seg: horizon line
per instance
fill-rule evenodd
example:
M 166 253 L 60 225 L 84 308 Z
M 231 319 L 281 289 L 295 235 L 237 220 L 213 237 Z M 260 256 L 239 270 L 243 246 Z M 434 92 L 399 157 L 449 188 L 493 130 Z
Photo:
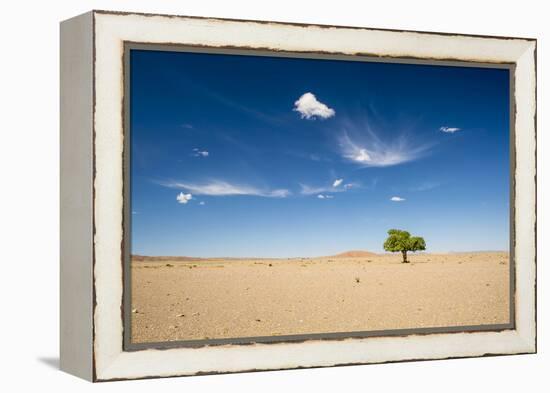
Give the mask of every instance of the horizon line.
M 136 257 L 143 258 L 162 258 L 166 259 L 171 258 L 201 259 L 205 260 L 214 259 L 296 259 L 305 258 L 310 259 L 323 258 L 338 257 L 342 258 L 342 254 L 353 252 L 367 253 L 375 256 L 394 255 L 392 254 L 398 255 L 398 252 L 376 252 L 365 250 L 349 250 L 340 253 L 329 255 L 305 256 L 280 256 L 276 257 L 272 256 L 203 256 L 177 255 L 147 255 L 130 253 L 130 258 Z M 437 254 L 458 254 L 481 253 L 510 253 L 510 250 L 478 250 L 458 251 L 454 251 L 417 252 L 408 252 L 414 255 Z M 351 258 L 360 258 L 358 257 L 348 257 Z

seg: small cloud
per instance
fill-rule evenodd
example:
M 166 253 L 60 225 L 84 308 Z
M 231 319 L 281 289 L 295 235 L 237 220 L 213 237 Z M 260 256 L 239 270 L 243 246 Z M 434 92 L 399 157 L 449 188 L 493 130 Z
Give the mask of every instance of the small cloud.
M 183 204 L 187 204 L 192 198 L 192 194 L 185 194 L 182 192 L 180 192 L 177 196 L 176 200 L 177 198 L 178 203 Z
M 209 156 L 209 152 L 205 150 L 201 150 L 197 148 L 194 148 L 193 150 L 194 154 L 192 154 L 196 157 L 207 157 Z
M 453 127 L 443 126 L 439 128 L 440 131 L 446 133 L 454 133 L 461 130 L 461 128 L 455 127 Z
M 319 199 L 332 199 L 335 198 L 331 195 L 318 194 L 317 197 Z
M 405 201 L 405 198 L 403 198 L 398 196 L 394 196 L 390 198 L 390 200 L 396 202 L 400 202 Z
M 343 188 L 346 190 L 348 190 L 356 186 L 355 184 L 351 183 L 346 183 L 348 184 L 344 184 Z
M 341 185 L 343 181 L 343 179 L 336 179 L 333 183 L 333 187 L 337 187 Z
M 132 215 L 140 214 L 137 212 L 139 211 L 132 211 L 132 213 L 131 211 Z
M 302 95 L 294 104 L 294 108 L 293 110 L 300 113 L 302 119 L 311 119 L 318 118 L 325 119 L 335 116 L 335 111 L 331 108 L 330 108 L 325 104 L 317 100 L 314 94 L 307 92 Z
M 200 205 L 205 205 L 205 202 L 204 201 L 200 201 L 199 204 Z
M 186 123 L 182 124 L 181 123 L 181 128 L 188 129 L 192 129 L 194 128 L 193 125 Z

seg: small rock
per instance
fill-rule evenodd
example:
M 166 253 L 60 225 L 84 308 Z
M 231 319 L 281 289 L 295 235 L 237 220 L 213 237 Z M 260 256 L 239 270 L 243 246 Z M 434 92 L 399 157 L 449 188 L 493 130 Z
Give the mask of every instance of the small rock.
M 185 317 L 185 314 L 178 314 L 177 317 Z
M 133 310 L 132 308 L 132 313 L 138 313 L 138 311 L 135 307 Z

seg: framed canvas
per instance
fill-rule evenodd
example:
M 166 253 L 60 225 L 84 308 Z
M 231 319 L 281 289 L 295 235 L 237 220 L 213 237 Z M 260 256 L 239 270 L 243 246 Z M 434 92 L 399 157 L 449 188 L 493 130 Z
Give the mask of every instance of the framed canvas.
M 94 11 L 61 22 L 61 369 L 91 381 L 114 380 L 532 353 L 536 350 L 536 40 L 530 39 L 161 15 Z

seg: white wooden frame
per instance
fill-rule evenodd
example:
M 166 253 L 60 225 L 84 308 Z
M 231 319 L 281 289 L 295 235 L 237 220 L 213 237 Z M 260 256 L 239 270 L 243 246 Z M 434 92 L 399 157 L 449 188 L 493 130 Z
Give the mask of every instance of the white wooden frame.
M 536 77 L 536 41 L 531 39 L 488 37 L 355 28 L 119 13 L 93 11 L 63 22 L 61 28 L 61 366 L 63 370 L 92 381 L 310 367 L 375 363 L 421 359 L 435 359 L 536 352 Z M 437 60 L 514 64 L 515 132 L 514 204 L 515 284 L 515 328 L 499 331 L 441 333 L 386 337 L 351 338 L 336 340 L 311 340 L 301 343 L 230 345 L 197 348 L 147 349 L 132 351 L 123 351 L 123 272 L 121 246 L 123 242 L 123 55 L 125 42 L 253 49 L 307 53 L 326 53 Z

